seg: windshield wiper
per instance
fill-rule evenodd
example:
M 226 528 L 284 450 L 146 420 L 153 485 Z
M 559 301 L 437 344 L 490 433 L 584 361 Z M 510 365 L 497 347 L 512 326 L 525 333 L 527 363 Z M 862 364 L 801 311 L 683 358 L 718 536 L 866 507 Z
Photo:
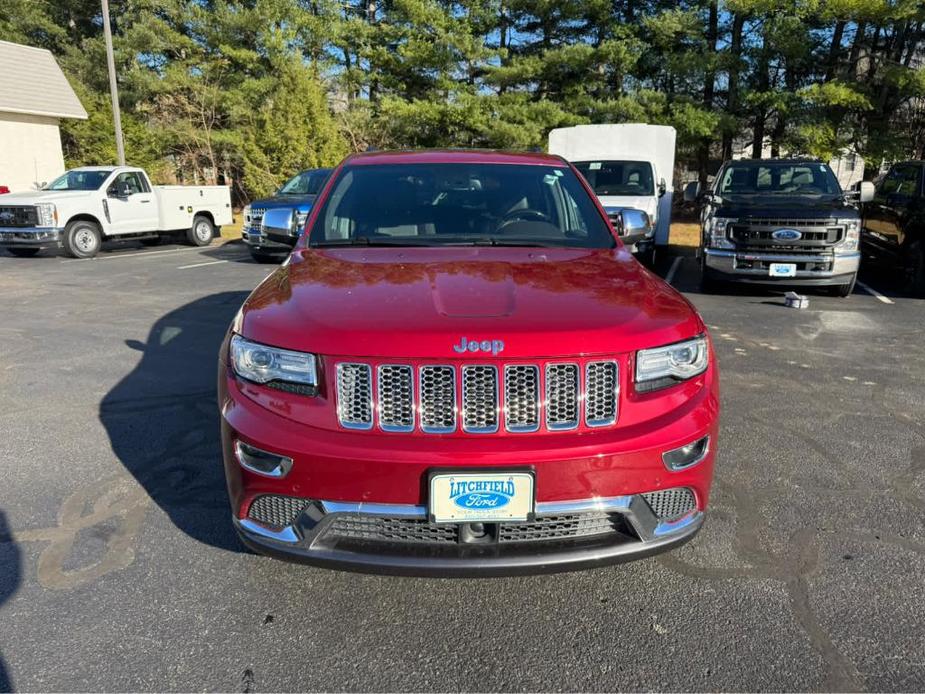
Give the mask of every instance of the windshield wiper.
M 508 247 L 539 247 L 543 248 L 562 247 L 564 244 L 545 241 L 530 239 L 514 239 L 494 237 L 484 237 L 475 239 L 463 245 L 487 246 Z
M 387 246 L 434 246 L 442 244 L 427 241 L 421 241 L 410 239 L 406 237 L 383 238 L 357 237 L 358 238 L 329 240 L 314 242 L 310 243 L 310 247 L 341 247 L 364 246 L 368 247 Z

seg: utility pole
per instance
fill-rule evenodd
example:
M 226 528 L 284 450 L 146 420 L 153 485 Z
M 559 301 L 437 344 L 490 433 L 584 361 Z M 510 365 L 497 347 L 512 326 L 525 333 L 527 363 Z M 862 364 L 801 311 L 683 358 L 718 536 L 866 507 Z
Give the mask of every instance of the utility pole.
M 118 161 L 119 165 L 125 165 L 125 154 L 117 87 L 112 38 L 110 22 L 108 0 L 102 0 L 102 15 L 107 57 L 108 70 L 114 123 Z

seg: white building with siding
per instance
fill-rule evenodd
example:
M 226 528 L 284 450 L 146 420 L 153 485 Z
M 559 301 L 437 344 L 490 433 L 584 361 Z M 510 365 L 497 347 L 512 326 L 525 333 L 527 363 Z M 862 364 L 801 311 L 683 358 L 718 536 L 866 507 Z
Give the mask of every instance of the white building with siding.
M 87 119 L 86 112 L 51 53 L 46 50 L 0 40 L 0 186 L 6 186 L 13 192 L 33 189 L 55 178 L 65 170 L 59 127 L 59 121 L 64 118 Z

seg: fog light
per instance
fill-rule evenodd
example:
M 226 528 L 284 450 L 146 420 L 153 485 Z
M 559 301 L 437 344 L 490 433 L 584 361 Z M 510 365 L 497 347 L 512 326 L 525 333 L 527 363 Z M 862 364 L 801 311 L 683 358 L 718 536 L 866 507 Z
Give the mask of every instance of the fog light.
M 702 461 L 706 456 L 709 450 L 709 436 L 705 436 L 686 445 L 666 452 L 662 454 L 664 464 L 671 470 L 675 471 L 684 469 L 692 466 Z
M 235 449 L 238 460 L 242 467 L 254 473 L 265 476 L 277 478 L 283 477 L 288 474 L 291 469 L 293 462 L 291 458 L 261 450 L 240 441 L 235 441 Z

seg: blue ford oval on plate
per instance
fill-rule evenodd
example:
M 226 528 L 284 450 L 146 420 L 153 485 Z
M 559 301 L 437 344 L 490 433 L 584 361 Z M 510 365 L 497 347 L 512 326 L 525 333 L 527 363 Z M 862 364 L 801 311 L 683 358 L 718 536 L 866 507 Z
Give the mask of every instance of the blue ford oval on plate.
M 525 521 L 533 510 L 534 502 L 533 477 L 528 473 L 513 473 L 471 474 L 446 473 L 434 475 L 430 481 L 430 513 L 435 522 L 486 522 Z

